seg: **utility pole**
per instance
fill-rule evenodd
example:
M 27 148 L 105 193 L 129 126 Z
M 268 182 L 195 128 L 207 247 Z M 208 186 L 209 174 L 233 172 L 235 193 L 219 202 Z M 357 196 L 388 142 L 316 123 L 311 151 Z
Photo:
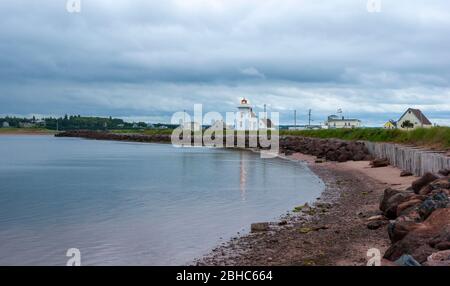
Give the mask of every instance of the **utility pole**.
M 264 104 L 264 119 L 268 118 L 267 117 L 266 112 L 266 104 Z
M 308 126 L 310 129 L 311 125 L 311 109 L 309 109 L 308 116 L 308 123 L 309 121 Z
M 297 129 L 297 123 L 296 118 L 297 120 L 296 115 L 296 110 L 294 110 L 294 128 Z

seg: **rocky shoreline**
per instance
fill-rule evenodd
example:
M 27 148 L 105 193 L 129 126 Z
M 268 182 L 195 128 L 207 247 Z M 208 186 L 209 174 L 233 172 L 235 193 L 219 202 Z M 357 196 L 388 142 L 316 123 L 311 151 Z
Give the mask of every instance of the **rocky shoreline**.
M 323 159 L 329 161 L 335 161 L 339 162 L 368 160 L 372 159 L 368 150 L 362 142 L 347 141 L 336 139 L 329 139 L 313 138 L 294 136 L 279 136 L 279 146 L 280 152 L 288 155 L 298 152 L 315 156 L 319 159 Z M 138 142 L 171 143 L 171 134 L 122 134 L 98 131 L 78 130 L 60 132 L 54 136 L 59 137 L 76 137 L 89 139 L 102 140 L 127 141 Z M 230 135 L 232 140 L 234 139 L 232 146 L 236 146 L 238 141 L 237 137 L 243 136 L 245 140 L 245 146 L 248 148 L 254 148 L 249 145 L 249 138 L 253 136 L 248 135 Z M 194 138 L 191 138 L 191 144 L 194 144 Z M 226 142 L 226 136 L 222 139 Z M 257 144 L 260 142 L 256 140 Z
M 366 226 L 367 218 L 379 214 L 376 202 L 382 192 L 383 185 L 372 179 L 361 176 L 356 172 L 343 171 L 320 164 L 315 164 L 311 162 L 310 169 L 315 173 L 326 183 L 326 189 L 314 204 L 295 207 L 288 215 L 282 216 L 278 222 L 271 222 L 268 231 L 254 232 L 244 236 L 234 238 L 215 249 L 209 254 L 195 261 L 195 265 L 267 266 L 286 265 L 311 266 L 320 265 L 366 265 L 366 254 L 367 250 L 371 248 L 377 248 L 384 252 L 389 246 L 389 238 L 386 232 L 381 230 L 369 230 Z
M 302 265 L 306 266 L 317 265 L 351 265 L 364 266 L 369 262 L 368 251 L 375 249 L 383 258 L 379 260 L 383 266 L 412 265 L 450 265 L 450 210 L 448 200 L 450 184 L 447 170 L 443 170 L 441 174 L 435 175 L 428 174 L 420 179 L 412 177 L 406 181 L 413 186 L 401 191 L 392 189 L 401 184 L 383 182 L 373 178 L 362 172 L 360 168 L 343 168 L 341 163 L 315 163 L 317 158 L 310 156 L 299 156 L 308 158 L 309 166 L 326 184 L 327 188 L 320 198 L 311 205 L 298 206 L 289 214 L 280 218 L 278 222 L 269 223 L 266 228 L 255 231 L 247 235 L 231 239 L 228 243 L 220 245 L 209 254 L 195 261 L 193 265 Z M 391 168 L 386 172 L 393 173 L 400 178 L 402 171 Z M 380 164 L 380 169 L 389 167 Z

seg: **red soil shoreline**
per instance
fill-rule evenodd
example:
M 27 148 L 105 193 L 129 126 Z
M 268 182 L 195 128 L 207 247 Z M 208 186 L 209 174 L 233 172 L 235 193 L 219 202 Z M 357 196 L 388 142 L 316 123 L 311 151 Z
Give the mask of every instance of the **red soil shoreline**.
M 282 218 L 282 225 L 278 222 L 271 223 L 270 231 L 253 233 L 232 239 L 227 243 L 218 247 L 204 257 L 194 261 L 194 265 L 337 265 L 366 265 L 368 260 L 367 251 L 372 248 L 378 248 L 382 255 L 391 244 L 385 226 L 372 231 L 367 228 L 368 218 L 380 214 L 379 207 L 379 202 L 385 188 L 392 186 L 400 187 L 410 185 L 415 177 L 400 178 L 400 169 L 391 167 L 368 169 L 369 161 L 364 161 L 339 163 L 333 162 L 315 163 L 315 157 L 296 153 L 285 158 L 291 160 L 305 161 L 313 172 L 321 178 L 327 186 L 325 191 L 315 203 L 313 211 L 294 213 Z

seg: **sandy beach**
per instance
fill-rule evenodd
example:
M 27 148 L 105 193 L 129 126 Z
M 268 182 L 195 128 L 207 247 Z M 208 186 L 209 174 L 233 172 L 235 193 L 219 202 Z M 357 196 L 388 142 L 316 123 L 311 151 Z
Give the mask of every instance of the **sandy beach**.
M 204 257 L 194 261 L 195 265 L 348 265 L 367 265 L 367 251 L 372 248 L 378 248 L 382 254 L 391 245 L 385 225 L 373 231 L 367 228 L 368 218 L 381 214 L 379 210 L 379 201 L 385 188 L 390 187 L 401 188 L 409 186 L 416 177 L 400 177 L 401 170 L 393 167 L 371 168 L 368 161 L 350 161 L 342 163 L 332 162 L 315 163 L 315 157 L 298 153 L 283 158 L 291 160 L 298 160 L 306 162 L 312 171 L 320 177 L 326 184 L 326 190 L 310 207 L 306 206 L 299 212 L 292 212 L 282 217 L 276 222 L 271 222 L 269 231 L 251 233 L 247 235 L 233 238 L 227 243 L 221 245 Z

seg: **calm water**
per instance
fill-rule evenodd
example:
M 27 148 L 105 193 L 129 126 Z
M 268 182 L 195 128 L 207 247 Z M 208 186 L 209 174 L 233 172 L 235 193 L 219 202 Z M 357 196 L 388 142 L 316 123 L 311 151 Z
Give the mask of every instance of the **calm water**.
M 95 141 L 72 138 L 56 138 L 49 136 L 0 136 L 0 265 L 66 265 L 66 251 L 70 248 L 80 248 L 82 265 L 175 265 L 188 263 L 241 231 L 247 231 L 251 222 L 273 220 L 295 206 L 314 199 L 324 188 L 323 183 L 303 165 L 278 159 L 262 159 L 255 153 L 217 149 L 195 148 L 175 148 L 169 145 L 130 143 L 107 141 Z

